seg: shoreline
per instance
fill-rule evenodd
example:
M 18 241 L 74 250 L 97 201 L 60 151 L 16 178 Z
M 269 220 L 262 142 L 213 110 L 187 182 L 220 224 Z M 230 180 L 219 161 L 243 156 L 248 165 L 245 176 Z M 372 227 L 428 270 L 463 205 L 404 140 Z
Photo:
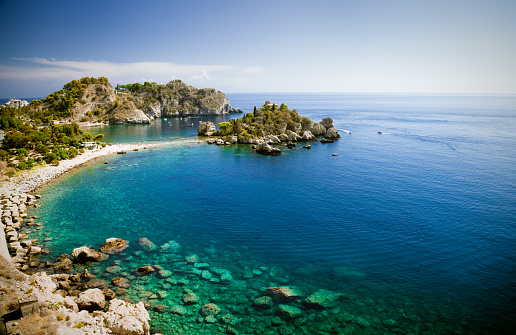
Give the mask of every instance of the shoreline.
M 133 151 L 155 147 L 178 144 L 187 144 L 183 141 L 175 140 L 177 141 L 164 142 L 148 144 L 115 144 L 94 150 L 87 150 L 83 153 L 71 159 L 61 160 L 59 165 L 55 166 L 47 164 L 30 170 L 24 171 L 8 180 L 1 183 L 0 188 L 0 194 L 12 194 L 29 193 L 34 191 L 39 188 L 44 186 L 56 179 L 63 174 L 81 166 L 86 163 L 99 158 L 114 154 L 121 151 Z

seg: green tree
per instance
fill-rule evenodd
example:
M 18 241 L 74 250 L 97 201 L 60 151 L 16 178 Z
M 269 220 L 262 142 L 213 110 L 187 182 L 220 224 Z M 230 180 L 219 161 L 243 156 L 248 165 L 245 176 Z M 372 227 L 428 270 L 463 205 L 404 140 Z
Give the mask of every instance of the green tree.
M 88 132 L 83 132 L 83 139 L 82 137 L 83 141 L 88 142 L 92 140 L 92 135 Z
M 98 141 L 102 140 L 104 137 L 104 135 L 102 134 L 97 134 L 93 139 L 93 141 L 97 142 Z

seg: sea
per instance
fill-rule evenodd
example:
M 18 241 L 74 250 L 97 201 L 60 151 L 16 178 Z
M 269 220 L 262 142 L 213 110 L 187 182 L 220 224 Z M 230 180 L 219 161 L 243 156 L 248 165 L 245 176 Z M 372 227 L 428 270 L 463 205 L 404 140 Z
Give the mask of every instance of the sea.
M 255 153 L 249 145 L 218 146 L 198 143 L 197 129 L 199 122 L 224 122 L 242 115 L 181 119 L 161 118 L 148 125 L 119 125 L 84 129 L 94 135 L 102 132 L 106 143 L 170 143 L 95 160 L 39 190 L 41 207 L 32 209 L 29 215 L 37 215 L 41 225 L 30 234 L 53 253 L 41 259 L 52 261 L 80 246 L 99 248 L 107 238 L 115 237 L 129 240 L 129 248 L 101 262 L 74 266 L 78 273 L 86 268 L 121 298 L 150 303 L 151 333 L 174 334 L 514 334 L 516 327 L 516 95 L 355 94 L 275 93 L 270 94 L 227 94 L 232 104 L 247 113 L 269 101 L 287 106 L 316 122 L 330 116 L 342 137 L 334 143 L 299 143 L 292 149 L 281 146 L 281 156 L 264 156 Z M 118 288 L 110 280 L 119 276 L 127 279 L 130 287 Z M 137 267 L 151 265 L 157 270 L 149 275 L 138 274 Z M 144 237 L 153 243 L 155 250 L 144 249 L 137 241 Z

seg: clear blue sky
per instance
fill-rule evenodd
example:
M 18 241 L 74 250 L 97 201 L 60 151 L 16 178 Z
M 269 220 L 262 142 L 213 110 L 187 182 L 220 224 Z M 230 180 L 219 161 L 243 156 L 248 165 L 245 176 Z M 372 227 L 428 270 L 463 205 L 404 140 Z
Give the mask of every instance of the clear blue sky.
M 176 77 L 196 87 L 213 87 L 227 92 L 373 92 L 470 93 L 516 93 L 516 0 L 470 0 L 388 1 L 382 0 L 298 1 L 152 1 L 44 1 L 0 0 L 0 97 L 41 97 L 61 88 L 66 82 L 86 76 L 106 76 L 112 84 L 149 81 L 165 83 Z

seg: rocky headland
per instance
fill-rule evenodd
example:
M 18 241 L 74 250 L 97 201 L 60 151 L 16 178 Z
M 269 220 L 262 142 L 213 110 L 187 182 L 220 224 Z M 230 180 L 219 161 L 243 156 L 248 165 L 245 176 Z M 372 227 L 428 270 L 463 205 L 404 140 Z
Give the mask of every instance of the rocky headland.
M 74 80 L 64 85 L 63 89 L 52 93 L 42 100 L 35 100 L 28 106 L 21 109 L 21 113 L 32 119 L 42 119 L 51 116 L 65 122 L 85 122 L 119 124 L 131 123 L 136 124 L 143 124 L 152 122 L 154 118 L 165 117 L 211 116 L 243 112 L 238 108 L 233 108 L 224 93 L 212 88 L 203 88 L 199 89 L 188 85 L 180 80 L 173 80 L 166 84 L 151 83 L 118 85 L 115 89 L 105 77 L 95 78 L 84 77 L 79 80 Z

